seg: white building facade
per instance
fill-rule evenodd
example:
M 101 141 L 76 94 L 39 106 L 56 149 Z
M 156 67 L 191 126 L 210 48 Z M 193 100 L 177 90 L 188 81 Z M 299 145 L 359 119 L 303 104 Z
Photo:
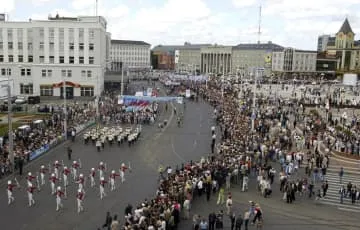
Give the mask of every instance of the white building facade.
M 24 22 L 0 21 L 0 77 L 13 79 L 14 85 L 13 95 L 33 96 L 62 96 L 64 88 L 63 84 L 65 81 L 66 93 L 68 98 L 83 96 L 88 97 L 99 95 L 103 89 L 104 85 L 104 74 L 108 65 L 109 55 L 107 51 L 108 43 L 110 34 L 106 32 L 107 22 L 103 17 L 97 16 L 70 18 L 56 16 L 47 20 L 31 20 Z
M 151 45 L 147 43 L 142 41 L 120 40 L 111 40 L 110 56 L 111 58 L 111 71 L 117 72 L 121 71 L 122 67 L 126 68 L 135 69 L 143 69 L 150 68 L 151 64 Z
M 273 52 L 272 57 L 272 71 L 276 73 L 316 73 L 316 67 L 317 51 L 295 50 L 297 49 L 288 48 L 280 51 Z

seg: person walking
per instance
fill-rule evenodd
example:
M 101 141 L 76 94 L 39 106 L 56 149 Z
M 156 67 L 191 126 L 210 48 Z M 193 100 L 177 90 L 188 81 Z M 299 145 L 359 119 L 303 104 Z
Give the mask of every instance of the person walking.
M 102 228 L 107 228 L 109 230 L 111 229 L 112 219 L 110 212 L 107 212 L 106 215 L 105 223 L 103 224 Z

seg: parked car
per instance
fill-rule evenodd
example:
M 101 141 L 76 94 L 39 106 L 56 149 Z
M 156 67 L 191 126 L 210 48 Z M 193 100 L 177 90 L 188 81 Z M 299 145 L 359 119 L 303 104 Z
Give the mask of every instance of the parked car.
M 18 96 L 14 102 L 16 104 L 26 104 L 27 102 L 27 98 L 26 97 Z

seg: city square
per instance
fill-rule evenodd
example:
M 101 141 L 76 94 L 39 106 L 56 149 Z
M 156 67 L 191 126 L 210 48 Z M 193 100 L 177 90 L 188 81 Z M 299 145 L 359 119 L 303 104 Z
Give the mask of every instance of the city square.
M 62 2 L 38 0 L 21 3 L 9 0 L 0 14 L 0 186 L 0 223 L 3 229 L 125 229 L 169 230 L 178 229 L 211 230 L 218 229 L 244 230 L 253 229 L 285 230 L 292 229 L 359 229 L 360 197 L 360 137 L 358 77 L 360 73 L 360 40 L 356 39 L 360 26 L 356 13 L 360 4 L 351 0 L 326 3 L 323 11 L 344 10 L 336 16 L 320 12 L 317 5 L 279 1 L 231 1 L 219 6 L 216 1 L 178 0 L 132 2 L 69 0 Z

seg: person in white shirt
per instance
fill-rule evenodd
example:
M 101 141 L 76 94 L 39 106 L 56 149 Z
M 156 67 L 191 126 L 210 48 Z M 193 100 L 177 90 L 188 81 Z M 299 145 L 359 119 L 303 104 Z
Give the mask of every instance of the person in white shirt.
M 226 203 L 227 215 L 230 215 L 232 212 L 232 204 L 233 204 L 231 195 L 229 195 L 227 201 L 226 199 Z

